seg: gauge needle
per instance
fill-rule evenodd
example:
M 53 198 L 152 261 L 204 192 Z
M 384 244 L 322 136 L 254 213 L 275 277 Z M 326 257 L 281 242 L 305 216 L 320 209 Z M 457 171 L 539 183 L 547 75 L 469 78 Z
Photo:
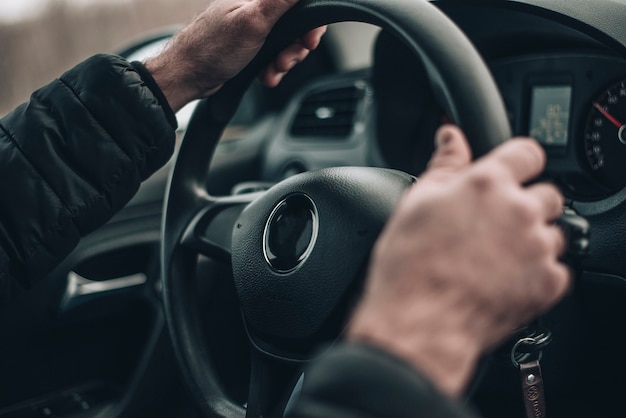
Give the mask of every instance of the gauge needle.
M 593 106 L 603 115 L 613 124 L 619 129 L 624 125 L 620 122 L 599 104 L 597 102 L 593 102 Z

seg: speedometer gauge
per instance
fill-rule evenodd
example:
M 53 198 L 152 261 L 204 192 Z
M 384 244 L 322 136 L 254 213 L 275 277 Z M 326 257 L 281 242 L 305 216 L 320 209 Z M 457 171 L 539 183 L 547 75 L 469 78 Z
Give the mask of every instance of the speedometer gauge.
M 594 175 L 606 186 L 612 189 L 616 189 L 626 185 L 626 79 L 603 91 L 593 102 L 586 124 L 584 132 L 584 150 L 587 161 Z

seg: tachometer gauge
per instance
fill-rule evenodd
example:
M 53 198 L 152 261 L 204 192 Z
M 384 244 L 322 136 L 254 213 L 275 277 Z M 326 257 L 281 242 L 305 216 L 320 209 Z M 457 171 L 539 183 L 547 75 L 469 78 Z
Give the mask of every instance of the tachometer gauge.
M 586 158 L 593 173 L 603 184 L 613 190 L 626 186 L 626 79 L 603 91 L 593 102 L 586 124 L 584 132 L 584 150 Z

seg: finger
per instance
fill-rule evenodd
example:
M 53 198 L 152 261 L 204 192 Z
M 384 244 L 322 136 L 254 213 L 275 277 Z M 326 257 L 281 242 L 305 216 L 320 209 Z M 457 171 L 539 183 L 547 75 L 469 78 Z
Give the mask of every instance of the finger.
M 290 70 L 307 57 L 310 51 L 298 43 L 294 43 L 281 52 L 259 75 L 260 82 L 269 87 L 276 87 L 282 79 Z
M 550 270 L 550 274 L 551 280 L 544 289 L 543 293 L 546 298 L 546 305 L 544 309 L 549 308 L 562 299 L 571 287 L 572 283 L 572 279 L 571 272 L 568 266 L 560 262 L 555 261 Z
M 259 81 L 264 85 L 271 88 L 278 86 L 282 79 L 287 73 L 279 73 L 274 69 L 272 64 L 271 64 L 261 72 L 258 77 Z
M 297 64 L 306 58 L 309 52 L 310 51 L 297 43 L 294 43 L 281 52 L 274 60 L 271 65 L 272 65 L 276 72 L 283 73 L 287 72 L 293 68 Z
M 276 87 L 282 80 L 285 75 L 296 65 L 307 57 L 310 52 L 318 47 L 322 37 L 327 30 L 327 26 L 322 26 L 308 32 L 294 43 L 281 52 L 268 66 L 261 71 L 258 77 L 259 81 L 268 87 Z M 266 6 L 267 0 L 261 4 Z
M 316 49 L 321 41 L 322 37 L 327 31 L 327 26 L 323 26 L 312 30 L 299 39 L 298 43 L 309 50 L 313 50 Z
M 556 225 L 549 225 L 549 232 L 550 236 L 549 238 L 551 242 L 556 255 L 560 257 L 560 256 L 564 255 L 567 249 L 568 244 L 566 240 L 562 229 Z
M 436 149 L 428 165 L 428 171 L 432 172 L 446 170 L 455 170 L 467 166 L 471 160 L 471 151 L 464 135 L 458 127 L 448 124 L 439 128 L 435 136 Z
M 513 177 L 517 182 L 522 183 L 532 180 L 542 172 L 545 165 L 546 158 L 544 150 L 536 141 L 529 138 L 517 138 L 506 142 L 496 148 L 484 158 L 503 165 L 507 171 L 511 173 Z
M 305 59 L 309 52 L 309 50 L 296 43 L 290 46 L 282 52 L 267 66 L 262 70 L 258 77 L 261 83 L 269 87 L 274 87 L 278 85 L 287 72 L 300 62 Z
M 309 32 L 303 37 L 296 42 L 292 44 L 280 53 L 273 62 L 273 66 L 278 73 L 285 73 L 292 69 L 297 64 L 305 59 L 308 55 L 310 51 L 315 49 L 319 44 L 323 35 L 326 31 L 326 25 Z
M 564 199 L 558 188 L 552 184 L 546 183 L 539 183 L 528 187 L 526 190 L 533 197 L 538 200 L 548 221 L 552 221 L 559 217 L 563 212 Z

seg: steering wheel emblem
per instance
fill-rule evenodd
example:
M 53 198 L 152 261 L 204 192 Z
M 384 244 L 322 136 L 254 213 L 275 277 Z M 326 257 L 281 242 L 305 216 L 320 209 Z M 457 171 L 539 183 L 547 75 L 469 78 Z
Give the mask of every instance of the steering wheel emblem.
M 317 237 L 319 224 L 317 210 L 315 205 L 311 198 L 304 194 L 297 193 L 288 196 L 274 207 L 265 226 L 263 237 L 263 250 L 266 262 L 278 273 L 288 273 L 294 270 L 305 261 L 312 251 Z

